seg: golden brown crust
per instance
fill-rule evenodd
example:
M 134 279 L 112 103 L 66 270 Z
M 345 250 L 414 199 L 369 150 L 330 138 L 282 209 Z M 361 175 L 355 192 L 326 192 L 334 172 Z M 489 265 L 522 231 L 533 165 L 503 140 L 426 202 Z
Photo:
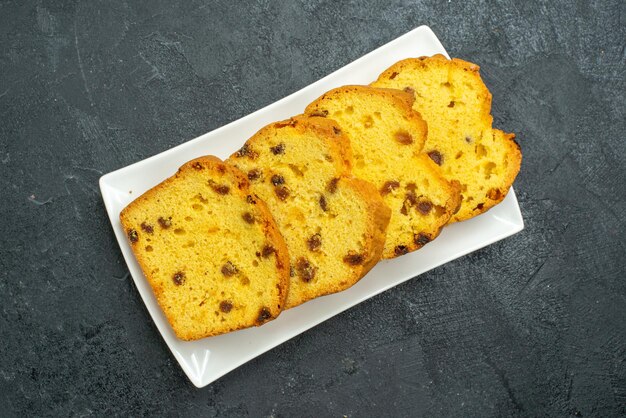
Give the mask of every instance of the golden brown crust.
M 288 292 L 289 280 L 289 257 L 286 245 L 265 203 L 249 191 L 249 183 L 244 174 L 235 168 L 222 162 L 219 158 L 212 156 L 203 156 L 190 161 L 181 166 L 175 174 L 141 195 L 121 211 L 120 220 L 124 231 L 135 230 L 140 228 L 129 214 L 159 199 L 164 189 L 188 175 L 194 175 L 204 170 L 209 170 L 214 178 L 230 176 L 236 180 L 230 190 L 245 199 L 250 195 L 254 197 L 256 210 L 260 212 L 264 234 L 275 249 L 276 265 L 279 276 L 276 286 L 278 290 L 278 298 L 273 305 L 267 307 L 268 311 L 264 318 L 264 323 L 278 316 L 284 306 Z M 184 327 L 179 324 L 179 317 L 173 309 L 166 309 L 166 304 L 163 285 L 153 274 L 154 264 L 150 264 L 146 258 L 146 254 L 139 248 L 140 239 L 129 239 L 130 246 L 164 313 L 178 338 L 185 340 L 194 340 L 261 324 L 254 322 L 233 326 L 224 326 L 217 330 L 209 330 L 200 334 L 194 329 Z
M 376 88 L 376 90 L 388 93 L 396 97 L 406 103 L 408 108 L 412 108 L 415 101 L 415 97 L 413 92 L 387 88 Z M 370 88 L 370 86 L 366 86 Z

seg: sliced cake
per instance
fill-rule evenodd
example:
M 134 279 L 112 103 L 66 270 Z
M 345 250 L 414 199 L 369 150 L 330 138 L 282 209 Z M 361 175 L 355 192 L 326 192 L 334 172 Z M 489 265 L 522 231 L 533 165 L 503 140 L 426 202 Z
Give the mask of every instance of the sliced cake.
M 308 106 L 305 112 L 310 115 L 318 115 L 335 120 L 350 139 L 353 157 L 353 175 L 373 183 L 391 210 L 391 219 L 387 232 L 383 258 L 393 258 L 417 249 L 434 239 L 458 208 L 459 200 L 459 188 L 445 179 L 439 166 L 421 152 L 427 135 L 427 127 L 419 113 L 412 110 L 413 96 L 398 90 L 378 89 L 366 86 L 344 86 L 327 92 Z
M 352 286 L 372 268 L 380 258 L 390 213 L 373 185 L 362 180 L 350 178 L 350 143 L 336 123 L 326 118 L 299 116 L 288 120 L 271 124 L 262 129 L 246 142 L 244 146 L 227 160 L 246 174 L 251 184 L 251 189 L 267 203 L 289 248 L 291 280 L 286 306 L 292 307 L 319 296 L 340 291 Z
M 285 243 L 266 205 L 250 189 L 246 176 L 238 170 L 214 157 L 202 157 L 184 164 L 173 177 L 167 179 L 132 202 L 120 213 L 120 219 L 136 258 L 151 286 L 158 302 L 179 339 L 193 340 L 264 323 L 278 316 L 284 306 L 289 280 L 289 257 Z
M 400 89 L 415 95 L 413 108 L 420 113 L 428 125 L 428 137 L 423 150 L 442 168 L 447 179 L 458 181 L 462 188 L 462 203 L 460 209 L 453 217 L 452 221 L 463 221 L 484 212 L 504 199 L 519 170 L 521 162 L 521 150 L 514 140 L 514 136 L 492 128 L 491 95 L 481 78 L 477 65 L 458 59 L 449 60 L 441 55 L 409 59 L 398 62 L 382 73 L 371 86 Z

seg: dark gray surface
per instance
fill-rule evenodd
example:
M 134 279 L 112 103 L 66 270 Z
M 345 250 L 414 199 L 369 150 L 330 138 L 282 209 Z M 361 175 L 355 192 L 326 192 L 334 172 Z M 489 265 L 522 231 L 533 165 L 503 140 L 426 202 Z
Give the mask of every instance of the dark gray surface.
M 234 6 L 230 2 L 124 1 L 66 2 L 4 1 L 0 2 L 0 415 L 49 415 L 158 414 L 196 416 L 410 416 L 614 416 L 626 414 L 626 206 L 625 83 L 626 3 L 585 1 L 472 3 L 461 1 L 338 3 L 258 3 Z M 520 234 L 446 265 L 357 306 L 237 369 L 206 388 L 197 391 L 188 381 L 155 329 L 129 276 L 107 220 L 97 184 L 100 175 L 165 150 L 254 111 L 310 83 L 422 23 L 430 25 L 451 54 L 478 63 L 494 97 L 495 125 L 517 133 L 525 156 L 516 187 L 527 228 Z

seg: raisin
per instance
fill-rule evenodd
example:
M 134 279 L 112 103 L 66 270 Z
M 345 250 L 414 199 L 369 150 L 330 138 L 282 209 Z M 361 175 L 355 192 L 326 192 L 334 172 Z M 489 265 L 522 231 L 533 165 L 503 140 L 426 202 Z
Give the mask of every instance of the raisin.
M 430 201 L 421 201 L 417 204 L 417 208 L 420 213 L 424 215 L 427 215 L 431 210 L 433 205 L 432 204 Z
M 249 212 L 244 212 L 242 215 L 243 220 L 249 224 L 253 224 L 255 221 L 255 217 Z
M 417 202 L 417 198 L 415 192 L 408 187 L 407 186 L 408 191 L 406 192 L 405 199 L 403 203 L 403 205 L 400 210 L 401 214 L 406 215 L 408 215 L 408 213 L 411 207 L 415 206 Z
M 390 193 L 394 190 L 398 188 L 401 184 L 399 182 L 395 180 L 391 180 L 384 183 L 380 190 L 380 194 L 384 196 Z
M 197 170 L 202 170 L 204 167 L 202 163 L 198 162 L 194 162 L 192 165 L 193 168 Z
M 266 307 L 264 307 L 260 309 L 257 319 L 257 323 L 261 324 L 265 322 L 270 319 L 271 319 L 271 314 L 270 310 Z
M 222 266 L 221 271 L 221 273 L 226 277 L 230 277 L 234 275 L 238 272 L 238 270 L 235 265 L 232 262 L 228 261 Z
M 319 199 L 319 204 L 321 208 L 325 213 L 328 209 L 327 201 L 324 195 L 321 195 Z
M 272 176 L 271 181 L 274 186 L 276 186 L 283 185 L 285 182 L 285 178 L 281 175 L 276 174 Z
M 300 257 L 297 261 L 296 266 L 296 270 L 302 281 L 309 283 L 314 278 L 317 269 L 313 266 L 311 264 L 306 258 Z
M 492 200 L 499 200 L 502 198 L 502 194 L 500 190 L 499 189 L 491 188 L 487 193 L 487 197 Z
M 446 106 L 449 108 L 453 108 L 455 105 L 455 101 L 450 101 L 448 105 Z
M 441 166 L 443 162 L 443 158 L 442 154 L 438 151 L 437 150 L 433 150 L 433 151 L 428 152 L 428 155 L 436 164 Z
M 313 235 L 307 240 L 307 243 L 309 250 L 314 252 L 319 251 L 319 250 L 321 246 L 321 234 L 317 233 Z
M 238 157 L 242 157 L 247 156 L 250 149 L 248 145 L 249 144 L 245 144 L 234 154 Z
M 180 271 L 176 273 L 175 273 L 172 278 L 175 285 L 179 286 L 185 283 L 185 273 L 181 271 Z
M 419 233 L 414 235 L 414 241 L 416 245 L 421 246 L 422 246 L 430 242 L 431 240 L 428 235 L 427 235 L 423 233 Z
M 336 192 L 337 186 L 337 184 L 339 180 L 339 178 L 334 178 L 328 183 L 327 188 L 328 192 L 332 193 L 331 194 Z
M 339 135 L 341 133 L 341 129 L 340 129 L 335 126 L 333 126 L 333 130 L 334 134 Z
M 248 172 L 247 176 L 250 181 L 254 181 L 259 179 L 261 176 L 261 171 L 258 169 L 253 169 L 249 171 Z
M 127 231 L 128 237 L 131 243 L 136 243 L 138 240 L 138 234 L 136 230 L 135 229 L 131 229 Z
M 416 204 L 417 200 L 416 194 L 412 191 L 408 190 L 405 196 L 405 201 L 412 206 Z
M 267 258 L 276 251 L 274 247 L 268 244 L 267 244 L 263 247 L 261 255 L 265 258 Z
M 229 186 L 225 185 L 219 185 L 218 187 L 214 189 L 217 193 L 223 195 L 228 194 L 230 189 Z
M 221 195 L 225 195 L 229 193 L 230 189 L 230 187 L 226 185 L 217 184 L 214 180 L 209 180 L 208 182 L 211 188 L 217 193 Z
M 485 203 L 480 203 L 473 209 L 476 210 L 483 210 L 484 204 Z
M 225 301 L 221 301 L 219 307 L 221 312 L 225 313 L 229 313 L 232 310 L 233 306 L 232 302 L 231 302 L 227 300 L 223 300 Z
M 470 136 L 466 136 L 465 139 L 465 140 L 467 143 L 471 143 L 472 142 L 472 138 Z
M 273 147 L 270 147 L 271 152 L 275 155 L 284 154 L 285 148 L 285 144 L 283 143 L 279 143 L 279 144 Z
M 397 131 L 394 135 L 395 140 L 399 143 L 403 145 L 409 145 L 413 143 L 413 139 L 411 135 L 411 134 L 406 131 L 400 130 L 402 131 Z
M 284 201 L 289 195 L 289 190 L 287 187 L 283 186 L 284 187 L 279 187 L 275 188 L 275 193 L 276 195 L 279 199 Z
M 408 253 L 408 247 L 404 245 L 399 245 L 395 247 L 394 252 L 396 256 L 400 256 Z
M 255 159 L 258 155 L 257 151 L 256 153 L 247 143 L 243 145 L 241 149 L 236 152 L 236 156 L 238 157 L 242 157 L 246 156 L 252 159 Z
M 252 197 L 252 195 L 247 195 L 246 199 L 247 203 L 252 204 L 256 204 L 256 202 L 255 198 Z
M 143 230 L 148 233 L 152 234 L 154 230 L 153 226 L 145 222 L 142 222 L 141 225 L 142 230 Z
M 167 218 L 159 217 L 158 220 L 159 225 L 164 229 L 167 229 L 171 227 L 172 225 L 171 217 Z
M 350 252 L 343 258 L 343 262 L 353 266 L 361 265 L 364 262 L 365 258 L 362 254 L 354 253 L 355 252 Z
M 327 117 L 328 113 L 328 110 L 316 110 L 312 112 L 311 111 L 310 116 L 324 117 Z
M 403 91 L 410 94 L 414 95 L 415 94 L 415 90 L 412 88 L 407 86 L 407 87 L 404 88 Z
M 391 79 L 395 79 L 395 77 L 400 73 L 396 72 L 393 72 L 390 76 L 389 78 Z

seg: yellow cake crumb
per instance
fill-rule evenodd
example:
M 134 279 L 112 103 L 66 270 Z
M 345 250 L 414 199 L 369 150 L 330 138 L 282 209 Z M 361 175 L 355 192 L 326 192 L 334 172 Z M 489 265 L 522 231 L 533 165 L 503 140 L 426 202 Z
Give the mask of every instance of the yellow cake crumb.
M 391 219 L 387 231 L 383 258 L 393 258 L 418 249 L 438 236 L 442 228 L 458 208 L 459 198 L 459 188 L 444 178 L 439 167 L 421 152 L 427 136 L 427 127 L 420 114 L 412 109 L 413 96 L 398 90 L 373 88 L 366 86 L 343 86 L 327 92 L 308 106 L 305 112 L 312 115 L 322 115 L 337 122 L 350 139 L 354 164 L 353 174 L 374 184 L 391 211 Z
M 334 122 L 323 118 L 299 116 L 288 120 L 271 124 L 262 129 L 246 142 L 243 147 L 229 158 L 229 162 L 247 174 L 252 190 L 265 200 L 275 218 L 289 248 L 291 271 L 291 282 L 286 307 L 292 307 L 319 296 L 340 291 L 350 287 L 368 272 L 380 258 L 390 212 L 373 186 L 365 181 L 350 177 L 350 145 L 348 139 Z
M 428 136 L 423 150 L 442 168 L 447 179 L 460 182 L 462 197 L 461 209 L 452 217 L 452 221 L 463 221 L 484 212 L 504 199 L 520 168 L 521 160 L 521 151 L 513 135 L 492 128 L 491 103 L 491 94 L 481 79 L 477 65 L 458 59 L 449 60 L 440 54 L 432 57 L 413 58 L 400 61 L 382 73 L 371 86 L 400 89 L 412 93 L 415 97 L 413 108 L 420 113 L 428 125 Z
M 289 258 L 286 246 L 269 211 L 263 202 L 249 190 L 249 184 L 243 173 L 213 157 L 202 157 L 184 164 L 174 175 L 136 199 L 121 212 L 120 219 L 134 253 L 160 305 L 177 336 L 184 340 L 193 340 L 264 323 L 278 316 L 283 307 L 288 290 Z

